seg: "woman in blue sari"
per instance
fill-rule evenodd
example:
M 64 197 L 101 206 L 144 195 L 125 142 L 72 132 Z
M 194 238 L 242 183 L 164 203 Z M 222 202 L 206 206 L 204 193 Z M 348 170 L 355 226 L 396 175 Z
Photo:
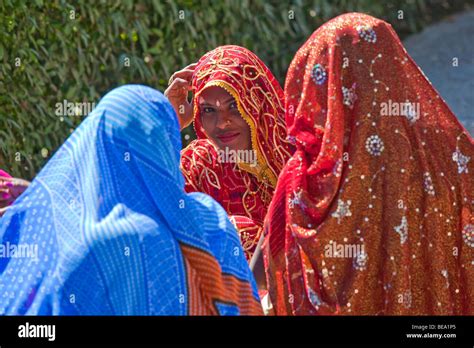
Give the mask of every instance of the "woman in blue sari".
M 0 219 L 0 313 L 10 315 L 224 315 L 234 314 L 249 315 L 262 314 L 257 291 L 236 232 L 225 211 L 210 197 L 199 193 L 187 194 L 184 190 L 184 181 L 179 168 L 180 137 L 177 119 L 171 106 L 160 92 L 145 86 L 127 85 L 116 89 L 107 94 L 94 110 L 50 160 L 28 188 Z

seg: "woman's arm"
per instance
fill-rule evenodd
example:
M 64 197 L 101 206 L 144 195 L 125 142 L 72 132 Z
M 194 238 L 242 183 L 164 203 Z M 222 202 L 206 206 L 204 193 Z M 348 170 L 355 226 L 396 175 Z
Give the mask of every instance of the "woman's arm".
M 190 125 L 193 119 L 192 103 L 188 101 L 188 93 L 191 89 L 192 77 L 196 63 L 187 66 L 183 69 L 174 73 L 169 80 L 169 86 L 164 93 L 172 105 L 177 115 L 181 130 Z
M 261 247 L 263 243 L 264 239 L 263 233 L 262 234 L 251 260 L 250 261 L 249 266 L 253 273 L 259 290 L 266 290 L 266 282 L 264 264 L 263 259 L 263 255 L 261 251 Z
M 264 239 L 263 233 L 256 248 L 255 252 L 250 261 L 249 266 L 252 271 L 257 284 L 260 296 L 261 304 L 265 315 L 274 315 L 273 307 L 271 303 L 267 289 L 265 270 L 264 263 L 263 259 L 262 246 Z

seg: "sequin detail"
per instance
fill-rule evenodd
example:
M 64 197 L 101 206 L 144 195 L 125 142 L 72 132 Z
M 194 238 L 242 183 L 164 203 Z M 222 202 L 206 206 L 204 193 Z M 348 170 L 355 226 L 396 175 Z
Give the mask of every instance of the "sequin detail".
M 364 251 L 363 251 L 359 253 L 358 253 L 353 260 L 353 264 L 354 268 L 360 271 L 365 270 L 367 265 L 368 258 L 368 254 Z
M 462 231 L 462 236 L 465 243 L 469 246 L 473 248 L 474 248 L 474 225 L 472 224 L 469 224 L 465 225 Z
M 357 101 L 357 96 L 355 92 L 356 87 L 356 83 L 355 83 L 349 88 L 343 86 L 342 88 L 343 98 L 343 103 L 351 109 L 353 109 L 356 99 Z
M 311 76 L 314 82 L 318 85 L 322 85 L 327 79 L 327 75 L 326 71 L 322 65 L 320 64 L 315 64 L 311 72 Z
M 338 218 L 337 219 L 339 224 L 344 217 L 348 217 L 352 216 L 352 214 L 350 210 L 351 200 L 349 200 L 345 202 L 339 198 L 338 203 L 337 209 L 336 211 L 332 213 L 332 217 Z
M 434 196 L 435 194 L 435 192 L 433 182 L 431 176 L 429 172 L 425 172 L 424 175 L 424 189 L 427 194 Z
M 403 216 L 401 222 L 399 226 L 394 227 L 395 232 L 400 235 L 400 244 L 404 244 L 406 241 L 408 237 L 408 225 L 407 220 L 405 216 Z
M 381 154 L 384 150 L 384 144 L 381 138 L 377 135 L 372 135 L 366 139 L 366 148 L 367 152 L 373 156 L 380 156 Z
M 377 36 L 375 32 L 372 27 L 368 26 L 359 26 L 357 27 L 357 31 L 358 33 L 360 38 L 370 43 L 376 43 L 377 39 Z
M 457 163 L 458 169 L 458 174 L 467 173 L 468 173 L 468 169 L 467 165 L 470 160 L 470 157 L 468 156 L 463 155 L 459 149 L 458 147 L 455 152 L 453 152 L 452 156 L 452 160 Z

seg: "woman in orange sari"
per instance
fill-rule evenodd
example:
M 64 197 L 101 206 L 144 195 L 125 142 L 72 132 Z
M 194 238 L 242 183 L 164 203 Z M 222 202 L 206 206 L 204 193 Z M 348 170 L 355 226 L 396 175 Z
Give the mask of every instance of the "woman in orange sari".
M 179 116 L 185 108 L 192 108 L 192 118 L 197 138 L 181 153 L 181 168 L 186 180 L 186 190 L 190 192 L 195 191 L 207 193 L 222 205 L 238 228 L 242 244 L 248 259 L 250 259 L 261 236 L 263 222 L 280 172 L 290 155 L 293 147 L 286 139 L 283 104 L 283 91 L 272 73 L 258 57 L 247 49 L 237 46 L 221 46 L 203 56 L 198 63 L 190 66 L 172 77 L 170 87 L 166 93 Z M 190 88 L 194 93 L 192 105 L 182 102 Z M 182 128 L 186 127 L 190 120 L 183 122 L 180 116 Z M 249 155 L 244 159 L 241 155 Z
M 383 315 L 451 315 L 474 314 L 474 217 L 473 213 L 474 185 L 474 141 L 404 49 L 394 30 L 385 22 L 366 15 L 353 13 L 337 17 L 319 28 L 298 51 L 289 68 L 285 85 L 285 105 L 288 134 L 296 141 L 296 151 L 281 172 L 265 224 L 264 258 L 270 295 L 276 314 L 284 315 L 356 314 Z

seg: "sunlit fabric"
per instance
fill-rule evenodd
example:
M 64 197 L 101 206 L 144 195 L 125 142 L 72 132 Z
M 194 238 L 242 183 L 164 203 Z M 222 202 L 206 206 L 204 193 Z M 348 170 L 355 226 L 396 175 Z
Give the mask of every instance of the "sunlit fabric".
M 273 74 L 257 56 L 243 47 L 230 45 L 219 47 L 209 52 L 200 59 L 193 75 L 194 107 L 194 126 L 198 139 L 192 142 L 182 153 L 182 168 L 186 181 L 186 190 L 204 192 L 216 199 L 226 210 L 238 227 L 242 243 L 248 258 L 252 256 L 261 235 L 263 222 L 280 172 L 293 150 L 292 145 L 287 141 L 284 117 L 283 91 Z M 246 163 L 224 163 L 219 160 L 218 149 L 208 138 L 202 126 L 200 106 L 198 102 L 201 92 L 211 86 L 218 86 L 226 90 L 236 100 L 240 114 L 250 127 L 252 149 L 255 153 L 257 161 L 252 166 Z M 249 219 L 254 222 L 249 224 Z
M 277 314 L 313 315 L 322 314 L 418 315 L 474 314 L 474 217 L 473 213 L 474 185 L 474 143 L 471 137 L 405 50 L 390 24 L 367 15 L 353 13 L 337 17 L 316 30 L 296 54 L 289 68 L 285 85 L 285 111 L 289 135 L 296 143 L 297 149 L 281 173 L 270 208 L 266 227 L 265 258 L 271 300 Z
M 224 210 L 210 197 L 200 193 L 186 194 L 179 166 L 181 143 L 177 119 L 171 106 L 160 92 L 144 86 L 128 85 L 109 92 L 49 161 L 32 183 L 0 221 L 1 247 L 24 251 L 0 258 L 0 313 L 11 315 L 169 315 L 260 314 L 261 310 L 254 281 L 244 256 L 237 233 Z

